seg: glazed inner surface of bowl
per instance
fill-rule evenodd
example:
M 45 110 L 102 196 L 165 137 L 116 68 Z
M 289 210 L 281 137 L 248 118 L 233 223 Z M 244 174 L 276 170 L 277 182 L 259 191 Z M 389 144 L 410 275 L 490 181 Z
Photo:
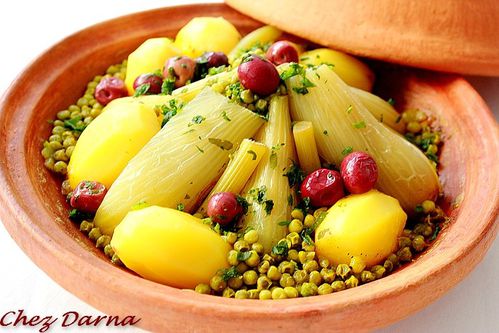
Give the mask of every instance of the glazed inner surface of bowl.
M 39 58 L 19 77 L 2 103 L 0 143 L 0 157 L 2 182 L 8 185 L 1 195 L 5 205 L 2 209 L 2 219 L 15 239 L 31 258 L 62 286 L 101 310 L 116 315 L 129 315 L 131 311 L 146 319 L 141 324 L 148 329 L 161 329 L 168 323 L 168 330 L 197 327 L 197 321 L 202 320 L 206 331 L 216 331 L 221 321 L 231 318 L 224 328 L 265 327 L 272 320 L 279 320 L 278 329 L 292 329 L 299 318 L 302 327 L 315 330 L 330 324 L 342 329 L 374 328 L 399 319 L 429 303 L 463 278 L 482 257 L 477 249 L 489 246 L 497 232 L 497 224 L 475 217 L 497 213 L 497 208 L 477 205 L 482 201 L 491 199 L 483 197 L 483 184 L 494 186 L 494 176 L 482 171 L 494 167 L 489 160 L 483 160 L 484 165 L 477 167 L 471 162 L 477 157 L 477 153 L 497 144 L 480 135 L 491 131 L 487 124 L 465 109 L 487 110 L 486 106 L 465 81 L 457 77 L 389 66 L 379 66 L 376 89 L 385 97 L 394 97 L 398 110 L 410 107 L 422 109 L 437 118 L 444 134 L 445 143 L 441 152 L 440 172 L 444 195 L 441 202 L 453 220 L 448 228 L 441 233 L 433 245 L 414 262 L 397 272 L 384 278 L 356 288 L 325 296 L 270 302 L 236 300 L 196 294 L 192 291 L 180 290 L 148 281 L 115 266 L 89 241 L 67 217 L 69 207 L 60 193 L 61 180 L 45 169 L 40 151 L 43 143 L 50 134 L 50 124 L 46 121 L 54 118 L 56 113 L 74 103 L 83 92 L 87 82 L 113 64 L 120 62 L 147 38 L 157 36 L 173 37 L 180 27 L 196 16 L 223 16 L 234 23 L 243 35 L 262 24 L 221 5 L 196 5 L 189 8 L 177 7 L 146 12 L 117 19 L 91 27 L 64 40 Z M 338 324 L 338 320 L 354 313 L 362 306 L 363 317 Z M 390 318 L 378 316 L 380 307 L 391 308 Z M 467 269 L 457 268 L 452 264 L 464 259 Z M 450 279 L 445 286 L 438 282 L 444 277 Z M 472 181 L 482 177 L 480 184 Z M 83 278 L 89 287 L 82 286 Z M 461 126 L 468 122 L 474 126 Z M 483 239 L 478 248 L 478 239 Z

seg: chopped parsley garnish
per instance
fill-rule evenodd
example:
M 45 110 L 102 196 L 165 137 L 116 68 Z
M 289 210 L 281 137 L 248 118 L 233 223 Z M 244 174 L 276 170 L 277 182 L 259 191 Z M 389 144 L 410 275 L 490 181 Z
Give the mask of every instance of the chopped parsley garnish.
M 280 240 L 272 249 L 272 254 L 276 255 L 280 255 L 284 256 L 287 255 L 289 249 L 286 241 L 284 240 Z
M 289 194 L 287 199 L 288 205 L 292 207 L 294 203 L 294 198 L 292 194 Z
M 281 226 L 290 226 L 288 225 L 292 222 L 289 220 L 284 220 L 286 221 L 282 221 L 278 222 L 278 225 Z
M 250 250 L 245 252 L 238 252 L 237 255 L 237 259 L 240 261 L 244 261 L 250 258 L 251 254 Z
M 324 130 L 323 133 L 324 135 L 328 135 L 328 131 L 326 130 Z
M 196 124 L 201 124 L 205 119 L 206 121 L 206 118 L 200 115 L 197 115 L 193 117 L 191 121 L 188 125 L 188 127 L 192 126 Z
M 315 84 L 310 81 L 305 75 L 302 75 L 300 81 L 302 85 L 301 87 L 293 87 L 292 90 L 300 94 L 306 94 L 309 92 L 308 88 L 315 87 Z
M 222 118 L 227 121 L 231 121 L 231 120 L 228 116 L 226 112 L 227 111 L 223 111 L 221 114 Z
M 248 201 L 243 197 L 239 195 L 237 195 L 236 198 L 237 203 L 242 207 L 242 213 L 245 214 L 247 213 L 249 205 Z
M 184 105 L 183 103 L 176 100 L 177 99 L 171 99 L 168 104 L 164 104 L 160 106 L 159 105 L 162 115 L 163 113 L 162 127 L 174 116 L 181 110 Z
M 255 152 L 252 150 L 248 150 L 247 153 L 251 155 L 252 155 L 252 160 L 256 160 L 257 156 L 256 152 Z
M 165 77 L 162 84 L 161 91 L 161 95 L 170 95 L 174 89 L 175 87 L 175 80 L 176 82 L 174 70 L 172 66 L 168 71 L 168 77 Z
M 233 143 L 227 140 L 220 139 L 216 138 L 208 138 L 208 141 L 213 144 L 217 146 L 223 150 L 231 150 L 233 147 Z
M 395 104 L 395 100 L 393 98 L 389 98 L 387 101 L 390 105 L 394 106 Z
M 297 206 L 297 207 L 301 209 L 305 212 L 311 209 L 311 206 L 310 197 L 303 197 L 302 199 Z
M 342 155 L 345 156 L 353 152 L 353 148 L 349 146 L 345 148 L 344 148 L 342 152 Z
M 133 97 L 138 97 L 147 94 L 150 88 L 150 84 L 148 83 L 147 83 L 140 85 L 135 91 Z
M 178 206 L 175 208 L 180 211 L 184 211 L 185 207 L 184 204 L 180 203 L 176 205 Z
M 250 189 L 248 193 L 249 195 L 253 200 L 254 201 L 260 204 L 263 204 L 265 199 L 267 189 L 265 185 L 260 186 L 262 187 L 254 188 Z
M 268 216 L 272 212 L 274 205 L 274 204 L 273 200 L 269 199 L 263 202 L 263 206 L 266 213 Z
M 223 280 L 227 282 L 229 279 L 238 277 L 239 275 L 240 277 L 240 273 L 237 271 L 236 266 L 232 266 L 232 267 L 223 270 L 223 272 L 221 276 Z
M 280 76 L 281 80 L 285 81 L 291 77 L 304 74 L 304 68 L 298 64 L 296 63 L 290 63 L 289 67 L 284 71 L 280 74 Z
M 349 105 L 346 111 L 349 115 L 353 110 L 353 106 L 351 105 Z
M 204 150 L 197 145 L 194 146 L 198 149 L 199 152 L 204 153 Z
M 301 184 L 305 177 L 305 174 L 295 162 L 293 161 L 292 165 L 288 168 L 287 172 L 283 175 L 288 178 L 288 181 L 290 188 L 297 186 Z
M 366 125 L 364 121 L 360 121 L 358 122 L 353 124 L 353 128 L 354 126 L 357 130 L 358 129 L 366 128 Z
M 72 221 L 79 222 L 80 222 L 84 220 L 88 220 L 93 218 L 93 214 L 83 212 L 76 209 L 72 209 L 69 213 L 69 217 Z
M 69 120 L 65 120 L 64 123 L 64 127 L 71 129 L 75 131 L 81 132 L 85 129 L 87 125 L 82 122 L 83 123 L 78 123 L 80 122 L 82 118 L 81 116 L 77 116 L 77 117 L 72 118 Z
M 441 230 L 441 227 L 437 225 L 435 228 L 435 230 L 430 239 L 432 241 L 436 239 Z

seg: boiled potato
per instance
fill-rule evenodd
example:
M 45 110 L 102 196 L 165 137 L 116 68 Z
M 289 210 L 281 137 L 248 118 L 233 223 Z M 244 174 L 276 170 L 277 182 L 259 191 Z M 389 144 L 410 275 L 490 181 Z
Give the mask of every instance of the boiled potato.
M 71 188 L 75 188 L 79 182 L 84 180 L 97 181 L 109 188 L 133 156 L 159 131 L 160 127 L 156 114 L 152 109 L 142 104 L 134 102 L 110 103 L 104 112 L 95 119 L 85 130 L 81 135 L 73 151 L 68 168 L 68 176 Z
M 175 41 L 175 45 L 186 55 L 190 57 L 197 57 L 208 51 L 220 51 L 228 54 L 236 45 L 240 41 L 241 36 L 235 27 L 228 21 L 221 17 L 196 17 L 186 24 L 177 34 Z
M 230 246 L 216 233 L 199 219 L 191 215 L 174 209 L 155 206 L 129 212 L 115 230 L 110 244 L 125 266 L 147 279 L 179 288 L 193 288 L 199 283 L 209 283 L 210 278 L 219 270 L 228 266 L 227 257 Z
M 375 77 L 374 74 L 367 65 L 354 57 L 342 52 L 325 48 L 320 48 L 305 52 L 300 55 L 300 63 L 304 64 L 319 65 L 325 63 L 334 65 L 333 69 L 339 77 L 349 85 L 354 87 L 368 91 L 371 91 Z
M 356 256 L 362 259 L 368 267 L 378 264 L 396 249 L 398 239 L 404 228 L 407 216 L 396 199 L 375 190 L 361 194 L 353 194 L 337 201 L 329 210 L 325 218 L 316 230 L 315 238 L 316 250 L 318 255 L 326 258 L 335 265 L 342 264 L 349 264 L 352 257 Z
M 180 51 L 175 46 L 172 40 L 168 38 L 161 37 L 159 38 L 151 38 L 147 40 L 128 56 L 125 84 L 130 95 L 134 94 L 133 84 L 135 80 L 140 74 L 151 73 L 158 71 L 162 72 L 166 60 L 172 57 L 180 55 Z

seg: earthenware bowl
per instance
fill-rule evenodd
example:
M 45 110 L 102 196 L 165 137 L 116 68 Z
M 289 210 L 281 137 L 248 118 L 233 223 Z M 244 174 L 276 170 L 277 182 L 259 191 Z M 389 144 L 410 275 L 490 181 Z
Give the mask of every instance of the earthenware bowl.
M 85 83 L 110 65 L 121 61 L 146 38 L 154 36 L 173 36 L 181 26 L 195 16 L 223 16 L 234 23 L 243 34 L 262 24 L 221 4 L 166 8 L 125 16 L 90 27 L 63 40 L 43 54 L 20 74 L 1 101 L 0 126 L 0 216 L 10 234 L 35 263 L 63 287 L 98 309 L 113 315 L 134 315 L 141 318 L 140 325 L 146 329 L 165 332 L 194 331 L 204 332 L 269 331 L 277 332 L 365 330 L 386 325 L 406 316 L 432 302 L 465 277 L 482 258 L 497 234 L 497 222 L 499 187 L 497 170 L 499 145 L 497 125 L 484 102 L 466 81 L 459 77 L 391 67 L 380 70 L 378 89 L 396 98 L 399 108 L 416 106 L 436 116 L 440 121 L 446 141 L 442 151 L 441 177 L 445 195 L 442 201 L 452 218 L 452 223 L 438 238 L 433 246 L 410 265 L 387 277 L 364 286 L 325 296 L 274 301 L 236 300 L 197 294 L 190 290 L 180 290 L 148 281 L 114 266 L 84 237 L 67 217 L 67 206 L 60 193 L 60 180 L 44 168 L 41 148 L 50 131 L 49 119 L 53 119 L 56 112 L 70 105 L 83 93 Z
M 459 0 L 419 1 L 368 0 L 356 1 L 330 0 L 275 0 L 271 1 L 263 0 L 224 0 L 231 6 L 252 17 L 323 45 L 329 46 L 354 54 L 417 67 L 454 73 L 499 76 L 499 7 L 496 0 L 477 0 L 473 1 Z

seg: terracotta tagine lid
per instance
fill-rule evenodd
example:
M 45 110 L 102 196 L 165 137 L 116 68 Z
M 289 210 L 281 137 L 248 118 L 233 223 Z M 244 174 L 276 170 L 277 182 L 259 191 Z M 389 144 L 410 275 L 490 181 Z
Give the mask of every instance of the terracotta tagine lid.
M 446 72 L 493 76 L 499 76 L 499 6 L 496 0 L 479 0 L 475 1 L 459 0 L 421 1 L 366 0 L 358 1 L 328 0 L 272 0 L 225 0 L 228 5 L 254 18 L 311 41 L 356 55 L 378 59 L 390 62 Z

